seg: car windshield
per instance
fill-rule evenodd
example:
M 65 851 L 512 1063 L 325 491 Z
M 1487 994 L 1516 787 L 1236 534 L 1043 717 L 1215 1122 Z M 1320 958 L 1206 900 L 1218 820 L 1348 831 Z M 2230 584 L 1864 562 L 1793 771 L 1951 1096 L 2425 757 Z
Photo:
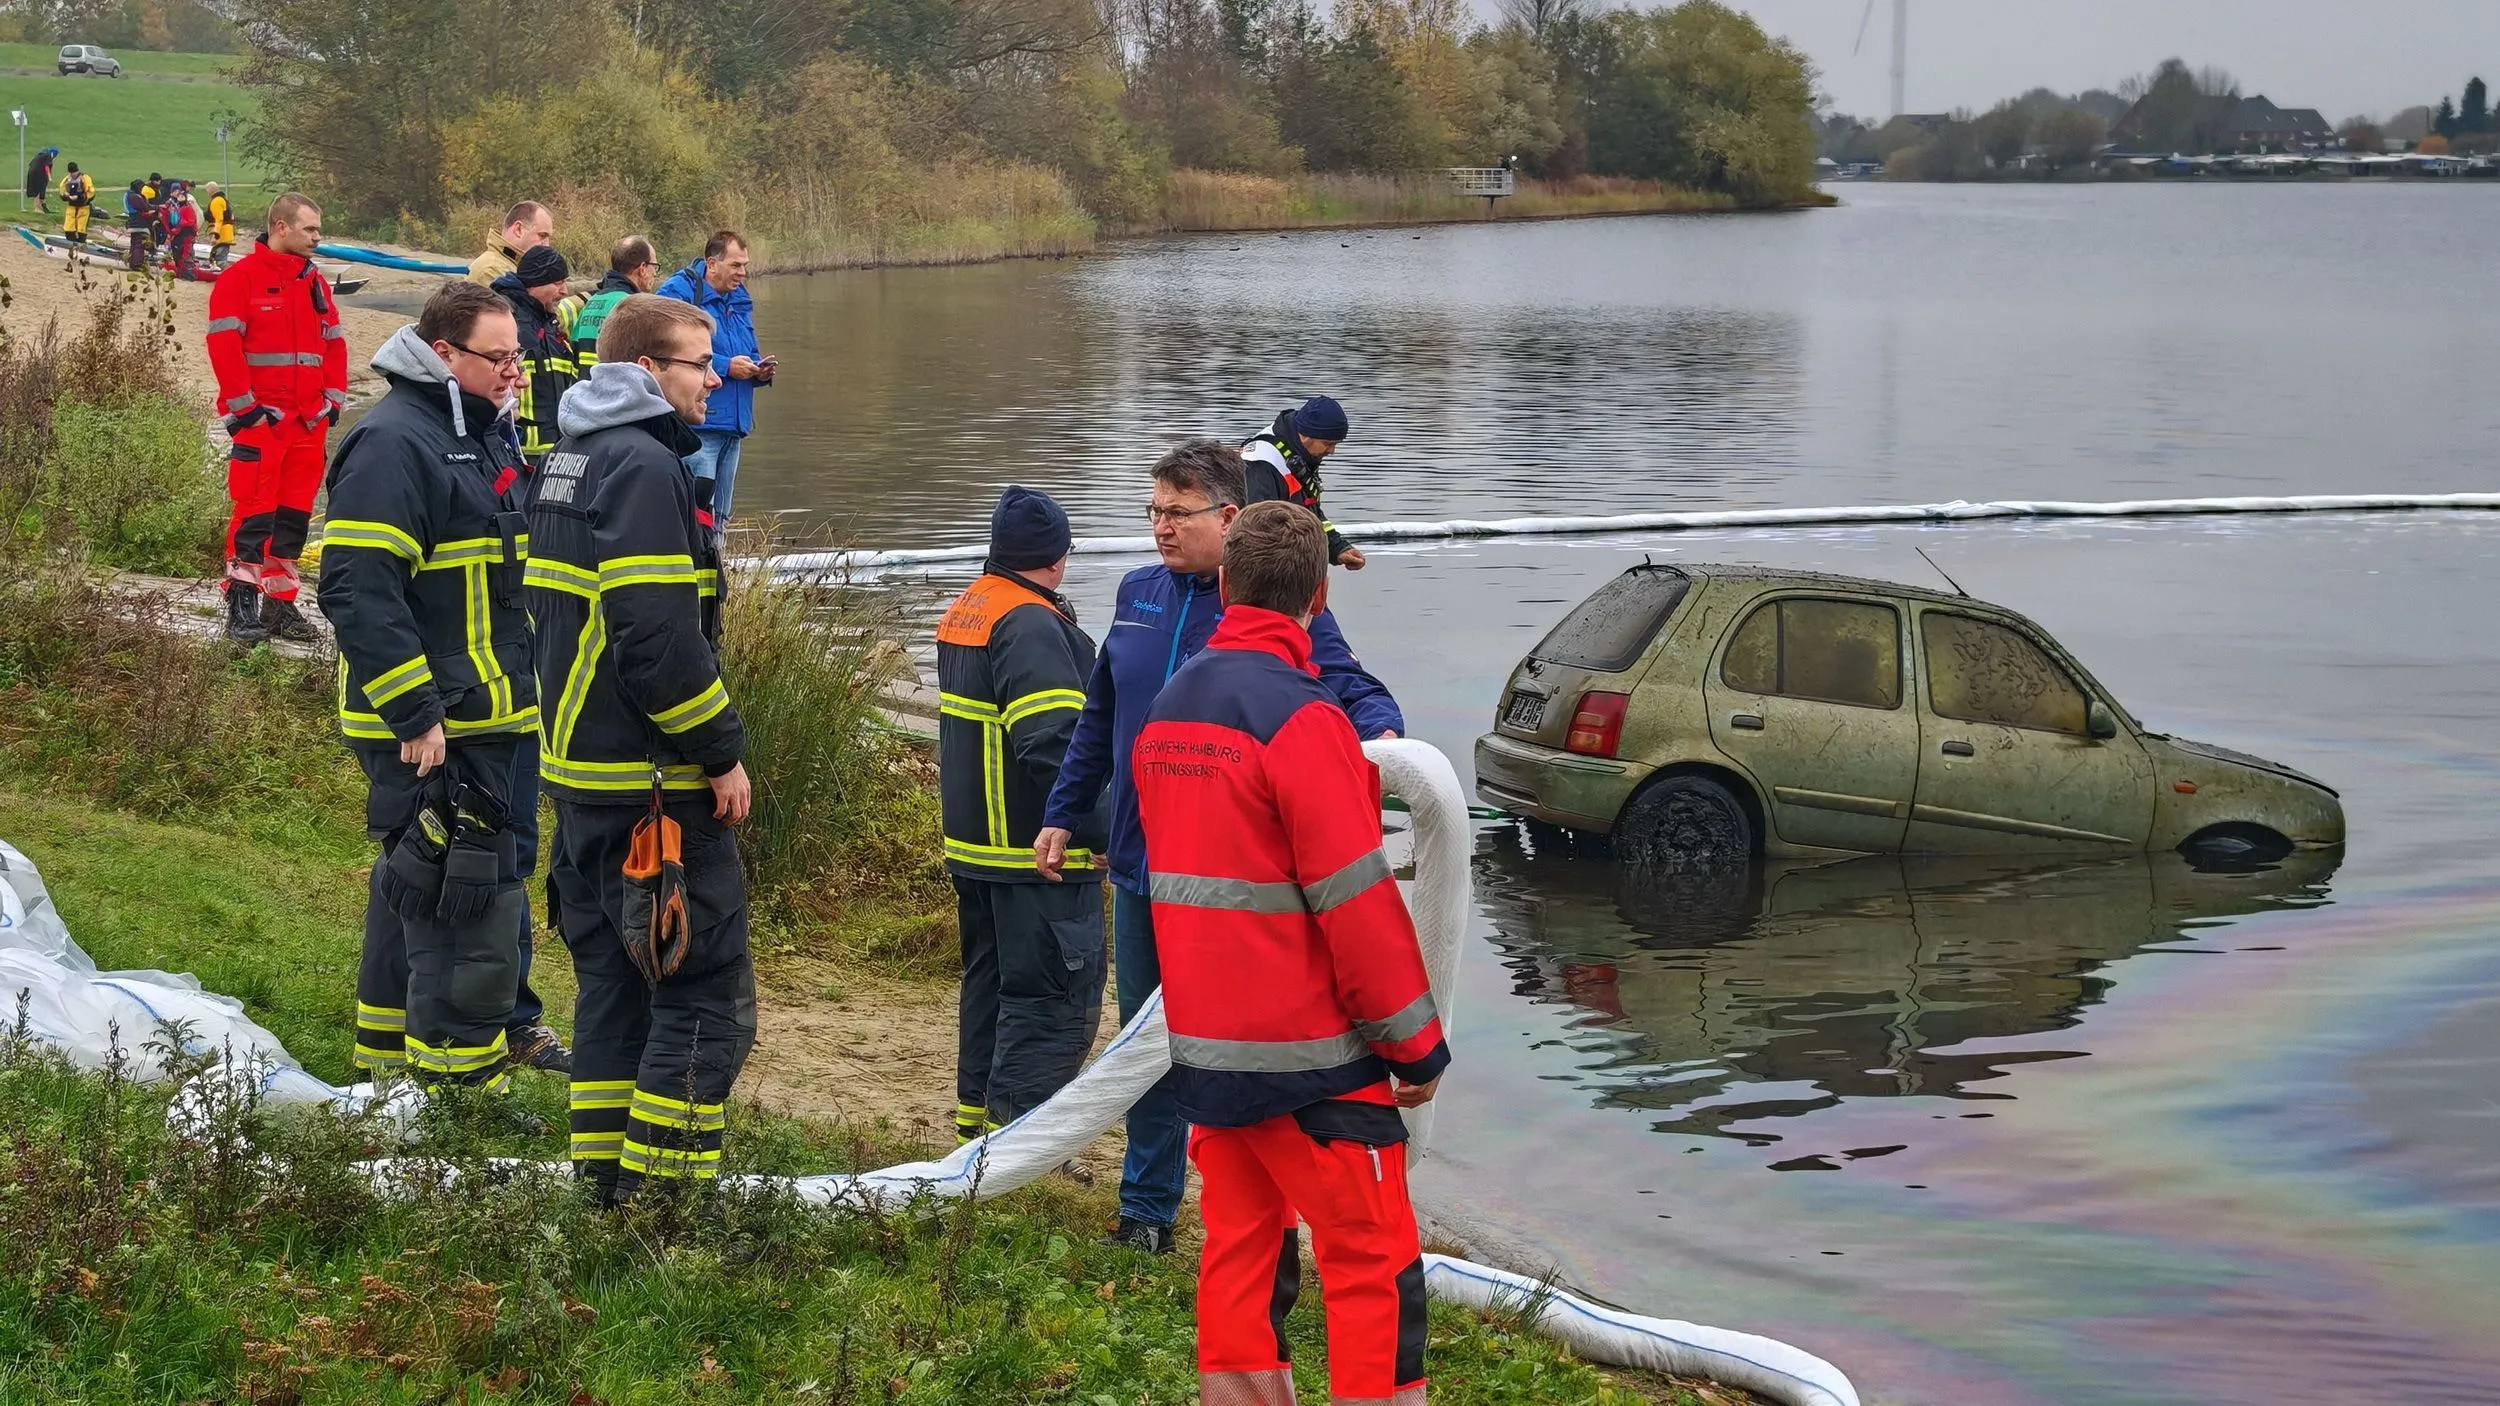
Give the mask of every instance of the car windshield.
M 1539 661 L 1604 672 L 1619 672 L 1637 661 L 1689 590 L 1689 579 L 1670 567 L 1636 566 L 1599 589 L 1553 629 L 1530 654 Z

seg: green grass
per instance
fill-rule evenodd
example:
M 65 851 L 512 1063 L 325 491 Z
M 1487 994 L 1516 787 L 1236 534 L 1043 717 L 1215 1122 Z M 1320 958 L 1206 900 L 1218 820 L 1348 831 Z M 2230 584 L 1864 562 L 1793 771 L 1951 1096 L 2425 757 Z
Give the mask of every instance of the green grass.
M 0 1035 L 0 1399 L 153 1404 L 196 1400 L 407 1403 L 496 1398 L 520 1402 L 962 1402 L 1193 1402 L 1194 1266 L 1095 1245 L 1113 1209 L 1112 1189 L 1054 1179 L 988 1204 L 905 1215 L 807 1209 L 774 1190 L 640 1205 L 624 1216 L 595 1211 L 562 1176 L 487 1176 L 482 1157 L 562 1158 L 561 1131 L 535 1137 L 491 1129 L 473 1108 L 439 1107 L 415 1150 L 452 1168 L 452 1182 L 385 1199 L 351 1165 L 380 1146 L 375 1129 L 330 1118 L 225 1108 L 207 1135 L 167 1136 L 164 1092 L 70 1071 Z M 185 968 L 245 1003 L 323 1078 L 344 1077 L 364 849 L 350 819 L 300 814 L 227 827 L 146 823 L 72 799 L 0 789 L 0 832 L 34 858 L 72 932 L 101 964 Z M 1611 1380 L 1516 1327 L 1508 1316 L 1438 1307 L 1433 1316 L 1434 1397 L 1455 1406 L 1702 1400 L 1671 1383 Z M 728 1142 L 731 1171 L 785 1174 L 856 1170 L 928 1153 L 884 1131 L 800 1122 L 737 1104 Z M 1325 1394 L 1320 1304 L 1311 1293 L 1289 1322 L 1306 1401 Z M 561 1083 L 530 1076 L 520 1097 L 561 1130 Z
M 54 174 L 55 190 L 68 161 L 76 161 L 99 182 L 97 226 L 119 227 L 120 193 L 131 180 L 156 172 L 196 182 L 221 179 L 220 152 L 214 133 L 222 117 L 251 108 L 257 99 L 221 77 L 219 67 L 234 62 L 234 56 L 116 52 L 133 76 L 122 80 L 57 75 L 52 67 L 54 47 L 0 44 L 0 107 L 26 111 L 25 148 L 29 156 L 48 144 L 62 150 Z M 231 184 L 237 185 L 238 208 L 256 212 L 270 197 L 256 190 L 265 175 L 237 143 L 229 148 Z M 11 184 L 22 190 L 24 163 L 9 167 Z M 57 228 L 59 203 L 55 195 L 50 225 Z

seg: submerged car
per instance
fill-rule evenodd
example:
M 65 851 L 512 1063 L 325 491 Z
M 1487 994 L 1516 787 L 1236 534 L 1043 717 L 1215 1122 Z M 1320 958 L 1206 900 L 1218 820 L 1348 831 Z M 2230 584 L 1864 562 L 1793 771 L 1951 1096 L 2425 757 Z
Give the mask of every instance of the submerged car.
M 2337 793 L 2319 780 L 2259 757 L 2144 730 L 2048 633 L 2015 612 L 1957 595 L 1862 579 L 1742 566 L 1642 564 L 1607 583 L 1569 614 L 1517 666 L 1473 755 L 1480 798 L 1532 821 L 1611 837 L 1617 857 L 1640 863 L 1738 863 L 1755 856 L 1815 858 L 1867 853 L 1992 853 L 2074 848 L 2114 852 L 2176 849 L 2205 857 L 2264 859 L 2343 843 L 2346 827 Z

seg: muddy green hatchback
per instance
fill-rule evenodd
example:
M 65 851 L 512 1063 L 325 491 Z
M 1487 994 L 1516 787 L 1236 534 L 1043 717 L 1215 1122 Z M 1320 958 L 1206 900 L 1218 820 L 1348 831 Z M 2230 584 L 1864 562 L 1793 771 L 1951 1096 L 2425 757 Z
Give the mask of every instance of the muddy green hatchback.
M 1480 798 L 1535 822 L 1611 836 L 1617 856 L 1639 863 L 1740 862 L 1755 856 L 1823 857 L 1876 852 L 1983 853 L 2046 849 L 2179 850 L 2198 856 L 2263 862 L 2294 849 L 2340 846 L 2346 826 L 2335 790 L 2267 759 L 2144 730 L 2050 635 L 2019 614 L 1971 599 L 1873 580 L 1684 563 L 1638 566 L 1609 582 L 1566 616 L 1515 669 L 1473 757 Z

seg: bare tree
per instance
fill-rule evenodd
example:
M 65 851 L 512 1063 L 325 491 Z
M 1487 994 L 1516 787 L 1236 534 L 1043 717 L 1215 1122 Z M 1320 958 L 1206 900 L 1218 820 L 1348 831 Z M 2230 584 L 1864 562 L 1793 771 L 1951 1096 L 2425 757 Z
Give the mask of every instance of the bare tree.
M 1542 37 L 1548 27 L 1558 22 L 1584 14 L 1589 9 L 1589 0 L 1500 0 L 1499 11 L 1507 21 L 1533 36 Z

